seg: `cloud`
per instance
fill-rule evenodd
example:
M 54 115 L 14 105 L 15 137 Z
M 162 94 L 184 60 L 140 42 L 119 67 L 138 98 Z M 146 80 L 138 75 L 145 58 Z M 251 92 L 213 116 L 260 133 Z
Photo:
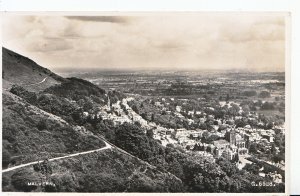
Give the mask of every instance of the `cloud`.
M 187 47 L 187 45 L 178 41 L 174 41 L 176 40 L 172 41 L 165 41 L 161 43 L 155 45 L 157 48 L 166 49 L 166 50 L 171 49 L 182 49 L 186 47 Z
M 280 20 L 272 21 L 267 20 L 269 21 L 261 21 L 251 24 L 247 26 L 240 26 L 240 28 L 233 28 L 223 27 L 222 33 L 223 39 L 224 40 L 226 40 L 230 42 L 234 42 L 239 43 L 239 42 L 260 41 L 284 41 L 285 39 L 285 29 Z
M 116 23 L 120 23 L 124 24 L 129 22 L 129 18 L 128 17 L 120 16 L 66 16 L 66 18 L 73 20 L 86 21 L 95 22 L 99 22 Z
M 73 46 L 70 42 L 58 39 L 53 38 L 55 39 L 49 38 L 51 39 L 38 40 L 38 44 L 37 42 L 33 42 L 28 46 L 31 51 L 36 52 L 56 52 L 68 50 L 73 48 Z
M 285 17 L 281 17 L 265 14 L 267 17 L 254 14 L 239 14 L 233 13 L 219 14 L 209 13 L 185 14 L 181 13 L 165 14 L 143 14 L 126 16 L 25 16 L 5 17 L 3 29 L 3 39 L 5 46 L 31 58 L 50 68 L 79 66 L 83 68 L 87 67 L 136 68 L 174 69 L 179 68 L 204 69 L 219 68 L 217 69 L 246 68 L 266 70 L 273 70 L 276 66 L 280 69 L 284 69 L 285 51 Z

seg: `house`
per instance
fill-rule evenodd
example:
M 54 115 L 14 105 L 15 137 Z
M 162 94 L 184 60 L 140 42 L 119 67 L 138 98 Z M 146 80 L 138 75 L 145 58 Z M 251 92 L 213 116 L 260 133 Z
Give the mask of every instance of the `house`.
M 193 111 L 188 111 L 188 115 L 194 116 L 194 111 L 192 110 Z
M 176 110 L 177 112 L 181 112 L 182 107 L 180 106 L 176 106 Z
M 277 173 L 277 171 L 274 172 L 276 173 L 269 173 L 268 175 L 272 178 L 273 182 L 278 183 L 282 183 L 282 175 Z
M 272 143 L 273 141 L 274 143 L 274 137 L 272 135 L 268 134 L 261 134 L 261 136 L 265 139 L 267 139 L 267 141 Z

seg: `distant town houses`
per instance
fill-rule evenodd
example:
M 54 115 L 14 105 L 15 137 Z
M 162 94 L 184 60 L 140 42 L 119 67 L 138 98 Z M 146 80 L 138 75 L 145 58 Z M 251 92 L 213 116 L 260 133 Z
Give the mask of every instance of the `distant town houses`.
M 164 115 L 168 115 L 178 119 L 178 122 L 185 122 L 189 126 L 177 127 L 167 127 L 154 120 L 149 121 L 141 116 L 137 110 L 129 106 L 131 101 L 136 100 L 132 97 L 126 98 L 113 104 L 109 103 L 100 110 L 98 114 L 104 119 L 110 119 L 116 124 L 122 124 L 126 122 L 133 123 L 138 122 L 144 129 L 153 131 L 153 138 L 159 141 L 164 146 L 171 144 L 180 146 L 188 152 L 195 152 L 214 161 L 222 157 L 232 162 L 235 162 L 238 168 L 241 169 L 247 164 L 255 164 L 244 158 L 253 156 L 249 151 L 250 145 L 260 145 L 267 151 L 271 151 L 275 140 L 276 132 L 284 134 L 284 125 L 276 126 L 269 129 L 257 128 L 266 124 L 259 120 L 257 113 L 248 113 L 248 118 L 253 121 L 257 120 L 259 126 L 253 127 L 247 123 L 240 126 L 236 127 L 236 122 L 244 120 L 243 108 L 235 106 L 233 102 L 229 103 L 224 103 L 224 107 L 232 108 L 236 107 L 237 111 L 236 115 L 230 116 L 226 116 L 223 118 L 214 115 L 215 107 L 203 107 L 204 110 L 190 109 L 188 105 L 188 99 L 163 98 L 147 100 L 147 103 L 156 108 Z M 273 174 L 274 182 L 280 182 L 280 176 Z M 275 165 L 270 161 L 271 164 L 279 168 L 284 166 L 284 161 Z M 198 128 L 192 126 L 196 125 L 199 126 L 211 122 L 209 126 Z M 278 147 L 275 147 L 275 154 L 280 152 Z M 86 111 L 83 116 L 89 115 Z M 263 175 L 272 175 L 259 172 Z

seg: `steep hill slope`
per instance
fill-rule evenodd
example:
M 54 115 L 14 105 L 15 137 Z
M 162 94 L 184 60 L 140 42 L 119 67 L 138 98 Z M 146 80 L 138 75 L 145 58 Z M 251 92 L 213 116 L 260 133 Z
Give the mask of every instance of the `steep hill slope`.
M 65 81 L 65 79 L 59 76 L 47 69 L 39 65 L 35 62 L 28 58 L 23 56 L 3 47 L 2 50 L 2 75 L 4 82 L 4 88 L 9 88 L 12 84 L 16 84 L 21 85 L 25 88 L 32 91 L 39 91 L 49 87 L 53 85 L 58 84 L 63 81 Z
M 181 192 L 183 185 L 181 180 L 169 172 L 160 170 L 144 161 L 116 147 L 107 147 L 102 135 L 103 131 L 99 126 L 100 120 L 96 117 L 97 111 L 107 104 L 107 95 L 117 102 L 121 94 L 114 92 L 107 92 L 90 82 L 76 78 L 63 78 L 40 66 L 31 60 L 7 49 L 3 48 L 3 79 L 2 126 L 2 166 L 4 170 L 2 177 L 2 191 L 27 191 L 90 192 L 168 192 Z M 55 186 L 45 186 L 41 181 L 55 184 Z
M 78 130 L 67 122 L 59 117 L 38 108 L 30 104 L 19 97 L 8 92 L 3 91 L 3 114 L 2 141 L 3 167 L 13 166 L 32 161 L 36 161 L 45 158 L 55 157 L 76 152 L 96 149 L 104 146 L 104 142 L 100 138 L 88 133 Z

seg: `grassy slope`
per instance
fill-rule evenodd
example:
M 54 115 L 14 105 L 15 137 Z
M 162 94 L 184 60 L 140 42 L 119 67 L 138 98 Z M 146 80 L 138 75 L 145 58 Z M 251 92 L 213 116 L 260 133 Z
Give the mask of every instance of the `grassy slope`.
M 182 181 L 171 174 L 160 172 L 154 167 L 134 157 L 128 155 L 114 148 L 105 151 L 97 152 L 76 157 L 57 161 L 49 163 L 52 169 L 52 173 L 48 179 L 55 184 L 53 191 L 64 192 L 148 192 L 175 192 L 179 191 L 182 185 Z M 39 182 L 41 174 L 33 170 L 33 167 L 26 167 L 21 170 L 5 173 L 3 177 L 3 191 L 25 191 L 29 188 L 25 185 L 29 182 Z M 34 191 L 42 191 L 42 187 L 33 187 Z
M 90 134 L 85 134 L 74 130 L 73 127 L 59 117 L 55 116 L 27 103 L 22 99 L 8 92 L 3 92 L 3 133 L 2 131 L 3 138 L 3 159 L 12 165 L 39 160 L 46 155 L 49 157 L 55 157 L 63 154 L 96 149 L 105 146 L 104 142 L 99 138 Z

